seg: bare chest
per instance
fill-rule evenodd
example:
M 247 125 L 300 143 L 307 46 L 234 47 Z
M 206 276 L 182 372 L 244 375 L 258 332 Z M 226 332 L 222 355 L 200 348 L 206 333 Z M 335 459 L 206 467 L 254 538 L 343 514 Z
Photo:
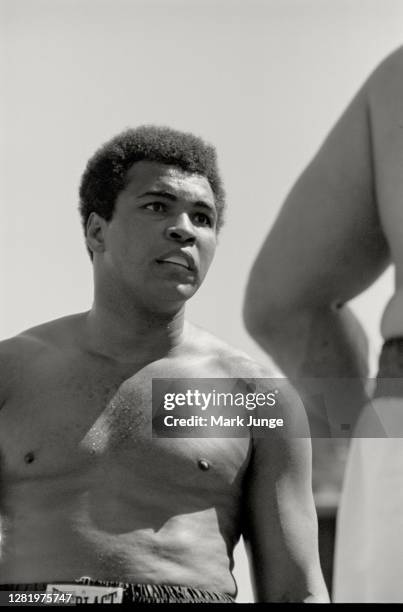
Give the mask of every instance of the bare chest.
M 173 439 L 155 438 L 152 434 L 152 376 L 146 370 L 129 377 L 125 374 L 102 372 L 95 374 L 85 371 L 54 367 L 41 375 L 27 376 L 16 395 L 0 412 L 0 447 L 2 480 L 15 482 L 27 480 L 48 481 L 67 480 L 85 483 L 107 482 L 120 488 L 125 487 L 130 490 L 151 480 L 157 487 L 168 487 L 171 482 L 186 488 L 197 487 L 199 494 L 202 489 L 228 491 L 239 485 L 249 457 L 249 439 Z

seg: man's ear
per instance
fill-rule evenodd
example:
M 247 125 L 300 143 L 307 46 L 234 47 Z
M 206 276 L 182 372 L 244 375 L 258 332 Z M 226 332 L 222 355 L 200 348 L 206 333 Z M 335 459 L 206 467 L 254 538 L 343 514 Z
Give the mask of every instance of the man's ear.
M 106 220 L 93 211 L 89 216 L 86 227 L 86 243 L 89 250 L 93 253 L 100 253 L 104 252 L 105 248 L 105 232 L 107 224 Z

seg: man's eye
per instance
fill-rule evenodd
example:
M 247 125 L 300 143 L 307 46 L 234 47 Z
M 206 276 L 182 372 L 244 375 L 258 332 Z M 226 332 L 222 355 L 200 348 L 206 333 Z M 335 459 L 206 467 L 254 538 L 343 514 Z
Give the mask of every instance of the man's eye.
M 196 223 L 201 225 L 212 226 L 212 222 L 208 215 L 207 215 L 203 213 L 197 213 L 194 215 L 194 219 Z
M 148 210 L 150 210 L 154 212 L 164 212 L 166 208 L 164 204 L 160 202 L 154 202 L 147 204 L 144 208 Z

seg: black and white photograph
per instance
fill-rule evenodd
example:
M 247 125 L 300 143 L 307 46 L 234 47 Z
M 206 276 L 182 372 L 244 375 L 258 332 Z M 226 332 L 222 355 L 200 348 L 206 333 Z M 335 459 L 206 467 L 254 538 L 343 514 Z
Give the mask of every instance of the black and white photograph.
M 83 0 L 0 0 L 0 207 L 0 606 L 150 603 L 403 603 L 403 492 L 403 193 L 403 3 L 399 0 Z

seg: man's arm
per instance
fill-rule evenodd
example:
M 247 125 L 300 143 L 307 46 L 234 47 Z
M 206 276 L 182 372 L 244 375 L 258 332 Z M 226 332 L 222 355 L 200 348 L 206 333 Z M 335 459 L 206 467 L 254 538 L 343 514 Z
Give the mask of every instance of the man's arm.
M 351 404 L 359 408 L 367 399 L 364 380 L 368 373 L 366 337 L 362 327 L 345 304 L 372 284 L 389 263 L 389 249 L 381 223 L 377 199 L 377 176 L 372 127 L 381 104 L 390 104 L 383 76 L 390 62 L 396 62 L 396 54 L 378 69 L 359 92 L 331 132 L 316 156 L 293 187 L 254 265 L 249 281 L 245 306 L 245 321 L 247 328 L 260 345 L 269 352 L 303 395 L 306 390 L 302 378 L 356 378 L 357 382 Z M 350 417 L 352 426 L 359 411 Z
M 42 345 L 35 336 L 28 330 L 17 336 L 4 340 L 0 342 L 0 409 L 14 394 L 19 389 L 24 370 L 37 359 L 39 349 Z
M 275 431 L 272 436 L 254 440 L 254 446 L 248 471 L 245 492 L 243 534 L 252 570 L 252 576 L 256 600 L 260 602 L 328 602 L 328 596 L 320 567 L 318 548 L 317 523 L 311 485 L 311 451 L 309 438 L 296 438 L 288 428 L 288 433 L 281 435 Z M 292 415 L 282 413 L 286 427 Z M 295 433 L 302 433 L 298 427 Z
M 0 342 L 0 410 L 11 395 L 14 387 L 18 378 L 20 366 L 21 366 L 22 342 L 21 338 L 13 338 Z
M 275 379 L 263 368 L 249 359 L 241 359 L 232 364 L 228 360 L 227 365 L 232 365 L 230 375 L 239 378 L 250 394 L 252 386 L 256 399 L 268 395 L 277 397 L 275 403 L 262 404 L 260 399 L 248 414 L 256 419 L 282 419 L 283 425 L 276 428 L 252 426 L 252 448 L 248 467 L 244 478 L 242 500 L 242 533 L 250 562 L 252 583 L 256 602 L 328 602 L 328 595 L 320 567 L 318 545 L 318 528 L 311 483 L 311 445 L 309 435 L 309 427 L 303 404 L 295 390 L 285 378 Z
M 19 365 L 19 341 L 15 339 L 12 339 L 0 342 L 0 435 L 2 431 L 2 409 L 3 407 L 11 396 L 18 377 Z M 2 545 L 3 535 L 1 511 L 1 478 L 0 481 L 0 558 L 2 554 Z M 1 472 L 1 467 L 2 455 L 0 442 L 0 474 Z

